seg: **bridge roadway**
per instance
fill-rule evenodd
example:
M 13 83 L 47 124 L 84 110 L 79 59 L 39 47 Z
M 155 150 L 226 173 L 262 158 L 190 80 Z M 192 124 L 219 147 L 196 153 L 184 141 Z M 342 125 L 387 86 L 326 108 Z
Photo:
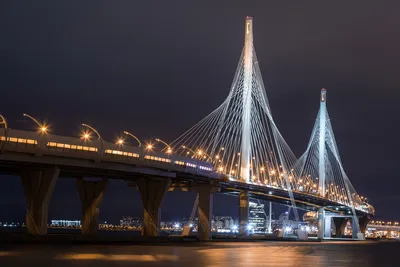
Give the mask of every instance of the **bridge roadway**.
M 248 218 L 248 207 L 249 197 L 290 205 L 290 198 L 287 190 L 277 187 L 252 183 L 245 183 L 229 178 L 223 174 L 215 172 L 212 164 L 191 158 L 146 150 L 141 147 L 135 147 L 110 143 L 101 139 L 85 142 L 79 138 L 68 137 L 49 134 L 42 135 L 35 132 L 10 129 L 0 129 L 0 173 L 20 174 L 27 200 L 27 227 L 29 232 L 33 234 L 46 234 L 47 208 L 57 177 L 77 178 L 77 187 L 81 198 L 82 208 L 82 233 L 93 234 L 97 228 L 98 214 L 104 188 L 107 183 L 107 179 L 123 179 L 130 185 L 135 186 L 141 194 L 144 207 L 144 220 L 143 235 L 154 236 L 158 235 L 161 201 L 166 191 L 177 190 L 191 190 L 199 193 L 199 239 L 208 240 L 211 236 L 210 224 L 212 213 L 212 195 L 218 191 L 228 194 L 238 195 L 241 203 L 241 225 L 244 226 Z M 308 210 L 316 211 L 322 207 L 329 211 L 344 214 L 351 212 L 349 208 L 339 203 L 314 195 L 293 191 L 297 207 Z M 362 225 L 366 224 L 373 213 L 373 209 L 356 210 L 362 221 Z M 104 178 L 99 181 L 84 181 L 84 177 Z

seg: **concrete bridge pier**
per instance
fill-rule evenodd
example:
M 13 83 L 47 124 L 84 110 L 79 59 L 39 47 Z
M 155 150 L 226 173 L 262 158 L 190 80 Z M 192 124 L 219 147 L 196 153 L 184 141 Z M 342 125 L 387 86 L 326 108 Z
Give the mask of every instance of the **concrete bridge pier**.
M 249 218 L 249 195 L 248 191 L 241 191 L 239 195 L 239 234 L 242 236 L 248 236 L 248 231 L 247 226 Z
M 197 186 L 193 188 L 192 187 L 193 191 L 197 192 L 199 197 L 198 210 L 198 239 L 201 241 L 210 241 L 212 238 L 212 230 L 211 232 L 212 227 L 211 223 L 212 221 L 213 199 L 214 193 L 219 191 L 221 189 L 218 187 L 207 185 L 203 185 L 201 186 Z
M 88 235 L 92 235 L 96 233 L 98 229 L 99 217 L 99 207 L 102 201 L 103 197 L 104 190 L 109 180 L 90 181 L 86 181 L 82 179 L 77 179 L 76 182 L 77 189 L 80 197 L 82 210 L 82 234 Z
M 29 234 L 40 235 L 44 235 L 47 233 L 48 213 L 48 206 L 60 171 L 59 168 L 54 166 L 55 167 L 41 168 L 33 168 L 23 169 L 21 172 L 21 179 L 23 186 L 26 199 L 26 226 Z
M 352 235 L 353 239 L 364 240 L 365 240 L 365 235 L 364 237 L 366 227 L 368 222 L 368 218 L 366 221 L 364 217 L 360 218 L 356 217 L 353 217 L 352 220 Z M 361 228 L 362 227 L 364 228 Z
M 345 233 L 345 229 L 348 222 L 348 218 L 338 217 L 334 217 L 333 220 L 335 227 L 335 237 L 337 238 L 341 238 L 343 237 Z
M 323 240 L 325 236 L 325 210 L 323 208 L 319 208 L 318 213 L 318 238 L 319 240 Z
M 364 235 L 365 235 L 366 229 L 368 224 L 370 220 L 370 216 L 369 215 L 365 215 L 367 216 L 364 216 L 360 218 L 359 219 L 359 224 L 360 232 Z
M 161 213 L 161 204 L 165 194 L 169 189 L 172 181 L 168 178 L 159 179 L 153 178 L 142 178 L 137 181 L 137 187 L 141 195 L 143 206 L 144 211 L 143 220 L 142 235 L 146 237 L 157 237 L 159 234 L 159 229 Z

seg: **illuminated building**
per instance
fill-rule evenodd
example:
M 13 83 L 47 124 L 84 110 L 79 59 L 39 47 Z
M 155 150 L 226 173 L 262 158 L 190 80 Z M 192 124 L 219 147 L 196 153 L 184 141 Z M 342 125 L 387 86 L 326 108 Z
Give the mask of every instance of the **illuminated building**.
M 79 220 L 51 220 L 51 225 L 57 227 L 80 227 L 81 225 L 81 221 Z
M 266 231 L 266 215 L 264 209 L 264 204 L 260 204 L 252 202 L 249 202 L 249 231 L 250 229 L 252 233 L 265 233 Z

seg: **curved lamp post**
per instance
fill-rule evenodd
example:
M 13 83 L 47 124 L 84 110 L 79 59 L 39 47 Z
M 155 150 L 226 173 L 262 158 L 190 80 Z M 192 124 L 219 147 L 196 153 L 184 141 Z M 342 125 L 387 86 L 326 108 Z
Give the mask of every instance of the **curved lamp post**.
M 8 127 L 7 122 L 4 116 L 0 114 L 0 120 L 1 118 L 0 125 L 3 124 L 5 129 L 7 130 Z
M 82 123 L 82 126 L 86 127 L 93 131 L 94 132 L 95 132 L 98 137 L 98 140 L 101 140 L 101 137 L 98 131 L 91 126 L 87 124 Z M 84 135 L 85 139 L 86 139 L 89 137 L 85 135 L 85 137 Z
M 196 153 L 197 152 L 195 152 L 191 149 L 188 147 L 184 145 L 182 145 L 181 148 L 186 149 L 193 153 L 195 157 Z
M 27 114 L 23 114 L 23 116 L 28 118 L 32 120 L 39 128 L 39 132 L 44 134 L 48 132 L 48 126 L 43 123 L 42 124 L 37 120 L 33 117 Z
M 140 148 L 141 146 L 141 141 L 134 135 L 127 131 L 124 131 L 124 134 L 131 136 L 133 138 L 138 142 Z
M 0 125 L 3 124 L 4 126 L 5 131 L 4 132 L 4 136 L 5 134 L 4 139 L 5 137 L 4 143 L 2 143 L 0 151 L 1 154 L 3 151 L 3 149 L 5 144 L 8 140 L 7 136 L 8 128 L 7 122 L 4 116 L 0 114 L 0 120 L 1 118 Z
M 165 148 L 163 150 L 166 148 L 167 148 L 167 152 L 165 153 L 170 154 L 172 153 L 172 149 L 170 145 L 162 140 L 158 138 L 154 139 L 158 142 L 160 142 L 164 144 L 165 146 Z
M 103 148 L 103 138 L 102 140 L 101 136 L 97 130 L 91 126 L 87 124 L 82 123 L 82 126 L 86 127 L 95 132 L 98 137 L 97 141 L 98 140 L 100 140 L 100 148 L 98 150 L 99 155 L 102 155 L 104 153 Z M 83 140 L 85 141 L 89 139 L 90 137 L 89 132 L 88 134 L 87 132 L 83 134 Z
M 200 149 L 197 153 L 197 155 L 202 156 L 203 154 L 208 157 L 211 161 L 212 162 L 213 162 L 213 158 L 208 154 L 205 152 L 201 150 Z

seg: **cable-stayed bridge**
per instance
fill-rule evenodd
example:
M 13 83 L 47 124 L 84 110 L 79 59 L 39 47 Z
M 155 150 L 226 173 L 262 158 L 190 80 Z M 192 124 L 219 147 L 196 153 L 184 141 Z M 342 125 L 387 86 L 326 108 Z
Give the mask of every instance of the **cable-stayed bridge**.
M 253 43 L 253 19 L 247 16 L 245 23 L 245 43 L 228 96 L 220 106 L 170 144 L 158 139 L 165 147 L 157 153 L 151 145 L 142 146 L 140 140 L 128 132 L 124 133 L 138 142 L 138 146 L 126 146 L 122 138 L 115 143 L 104 142 L 98 131 L 87 124 L 82 124 L 86 130 L 80 138 L 51 135 L 46 126 L 27 114 L 38 126 L 38 132 L 32 132 L 9 129 L 5 119 L 1 117 L 4 128 L 0 130 L 0 166 L 4 172 L 21 174 L 27 201 L 27 230 L 34 234 L 46 233 L 47 207 L 58 175 L 78 178 L 77 185 L 81 197 L 83 216 L 83 233 L 90 233 L 95 231 L 101 200 L 106 181 L 85 181 L 83 177 L 97 177 L 123 179 L 140 190 L 144 209 L 144 220 L 143 235 L 148 236 L 158 236 L 160 207 L 164 194 L 169 190 L 193 190 L 199 194 L 199 239 L 208 240 L 211 236 L 210 222 L 212 211 L 212 195 L 218 191 L 239 195 L 240 232 L 245 235 L 249 210 L 249 196 L 277 202 L 294 207 L 294 216 L 299 219 L 297 208 L 318 212 L 319 238 L 331 238 L 331 223 L 335 224 L 337 237 L 347 220 L 352 220 L 354 238 L 362 239 L 362 232 L 374 210 L 355 190 L 344 170 L 326 107 L 326 90 L 322 89 L 320 100 L 321 106 L 305 153 L 298 160 L 279 131 L 272 116 Z M 92 134 L 98 137 L 93 141 Z

